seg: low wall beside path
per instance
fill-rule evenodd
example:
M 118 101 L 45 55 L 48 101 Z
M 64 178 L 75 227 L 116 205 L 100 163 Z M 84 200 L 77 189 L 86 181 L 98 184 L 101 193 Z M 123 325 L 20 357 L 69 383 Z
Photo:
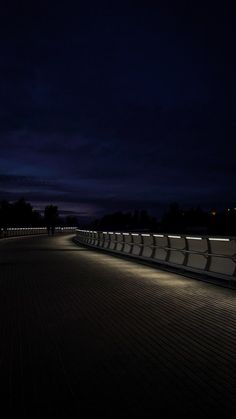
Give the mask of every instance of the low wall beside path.
M 190 272 L 200 274 L 208 277 L 217 278 L 222 280 L 232 287 L 236 287 L 236 237 L 216 237 L 191 235 L 163 234 L 136 233 L 120 232 L 103 232 L 77 229 L 75 241 L 81 244 L 128 256 L 158 264 L 159 266 L 176 268 L 182 271 Z

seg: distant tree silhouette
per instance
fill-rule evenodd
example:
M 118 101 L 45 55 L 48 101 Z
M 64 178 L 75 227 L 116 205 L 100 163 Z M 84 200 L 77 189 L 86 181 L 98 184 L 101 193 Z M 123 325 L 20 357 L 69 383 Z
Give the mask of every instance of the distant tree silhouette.
M 26 202 L 24 198 L 22 198 L 17 201 L 13 203 L 10 203 L 6 201 L 0 201 L 0 228 L 15 227 L 38 226 L 42 225 L 42 218 L 40 214 L 32 208 L 31 204 Z
M 11 204 L 6 201 L 1 201 L 0 206 L 0 226 L 1 228 L 5 228 L 9 226 L 9 224 L 11 217 Z
M 98 230 L 105 229 L 111 229 L 131 231 L 134 230 L 155 230 L 157 226 L 157 222 L 155 218 L 149 215 L 147 211 L 144 210 L 140 211 L 136 210 L 133 212 L 127 212 L 125 213 L 121 212 L 117 212 L 110 214 L 104 216 L 100 219 L 95 220 L 94 222 L 90 224 L 90 228 L 93 228 Z
M 27 203 L 24 198 L 21 198 L 13 204 L 14 221 L 16 225 L 22 225 L 26 226 L 27 224 L 32 223 L 33 213 L 33 209 L 30 203 Z
M 101 230 L 134 231 L 144 231 L 170 233 L 180 233 L 185 234 L 189 233 L 231 235 L 236 235 L 236 207 L 228 208 L 223 211 L 212 210 L 208 212 L 204 211 L 200 208 L 191 208 L 184 211 L 178 203 L 172 203 L 159 222 L 154 217 L 150 216 L 146 210 L 135 210 L 132 212 L 117 212 L 105 215 L 86 226 L 90 229 Z M 60 220 L 58 214 L 58 207 L 53 205 L 49 205 L 44 208 L 44 219 L 39 212 L 34 210 L 31 204 L 27 202 L 21 197 L 18 201 L 11 203 L 5 200 L 0 201 L 0 236 L 4 236 L 4 231 L 9 227 L 37 227 L 46 225 L 50 234 L 54 234 L 55 226 L 73 226 L 78 224 L 77 218 L 73 216 L 68 216 Z
M 87 228 L 96 230 L 139 231 L 144 231 L 168 233 L 195 234 L 209 234 L 236 235 L 236 208 L 230 208 L 224 211 L 218 212 L 216 210 L 207 212 L 198 207 L 185 210 L 177 203 L 175 202 L 170 204 L 166 212 L 164 213 L 159 223 L 154 217 L 149 215 L 147 211 L 143 210 L 142 211 L 136 210 L 133 212 L 122 213 L 124 212 L 117 212 L 112 214 L 108 214 L 96 220 L 87 226 Z
M 69 227 L 73 227 L 77 225 L 78 223 L 77 217 L 75 216 L 66 216 L 64 220 L 64 225 Z
M 58 222 L 59 215 L 58 212 L 58 207 L 53 205 L 49 205 L 45 207 L 44 214 L 44 218 L 47 228 L 48 234 L 50 234 L 50 232 L 53 236 L 55 229 L 55 227 Z
M 198 207 L 199 208 L 192 208 L 188 210 L 183 212 L 183 221 L 184 231 L 187 233 L 197 232 L 200 233 L 205 233 L 205 235 L 208 231 L 208 220 L 209 216 L 207 212 L 205 212 Z
M 164 231 L 169 232 L 174 232 L 172 233 L 183 231 L 184 229 L 184 224 L 183 211 L 180 207 L 178 203 L 175 202 L 170 204 L 168 210 L 163 216 L 161 222 L 161 226 Z

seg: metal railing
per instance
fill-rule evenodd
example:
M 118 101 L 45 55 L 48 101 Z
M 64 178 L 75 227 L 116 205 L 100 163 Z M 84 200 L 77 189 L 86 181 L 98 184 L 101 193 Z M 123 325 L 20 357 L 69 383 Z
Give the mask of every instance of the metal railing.
M 0 231 L 0 239 L 5 238 L 21 236 L 36 235 L 47 234 L 47 228 L 45 227 L 28 227 L 18 228 L 15 227 L 11 228 L 1 228 Z M 55 229 L 55 233 L 71 232 L 75 232 L 77 228 L 75 227 L 56 227 Z
M 158 264 L 180 269 L 185 271 L 202 274 L 221 279 L 228 280 L 231 285 L 232 281 L 236 284 L 236 237 L 216 237 L 191 235 L 163 234 L 108 232 L 102 232 L 77 229 L 76 241 L 82 244 L 133 257 L 158 263 Z

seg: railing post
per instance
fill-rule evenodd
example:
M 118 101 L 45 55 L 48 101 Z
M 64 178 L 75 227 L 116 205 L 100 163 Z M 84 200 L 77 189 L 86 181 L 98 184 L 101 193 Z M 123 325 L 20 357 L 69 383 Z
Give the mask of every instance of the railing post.
M 189 243 L 187 238 L 185 237 L 187 236 L 183 237 L 185 242 L 185 249 L 184 247 L 185 252 L 184 257 L 183 266 L 187 266 L 188 265 L 189 255 Z
M 211 243 L 208 237 L 206 238 L 207 244 L 207 256 L 206 254 L 207 259 L 206 264 L 204 270 L 205 271 L 209 272 L 210 270 L 211 260 L 212 258 L 211 253 L 212 255 L 212 250 Z
M 164 236 L 167 238 L 167 247 L 166 249 L 167 253 L 166 255 L 165 262 L 169 262 L 170 257 L 171 253 L 171 243 L 170 239 L 168 235 Z
M 156 247 L 156 239 L 152 233 L 152 240 L 153 238 L 152 247 L 152 252 L 150 258 L 152 258 L 153 259 L 155 255 Z
M 144 241 L 142 234 L 140 234 L 141 239 L 140 248 L 139 256 L 142 256 L 143 253 Z

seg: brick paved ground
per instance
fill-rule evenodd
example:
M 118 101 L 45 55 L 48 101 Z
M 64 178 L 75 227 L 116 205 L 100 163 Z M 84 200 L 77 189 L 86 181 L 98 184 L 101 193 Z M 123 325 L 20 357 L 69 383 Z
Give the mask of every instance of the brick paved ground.
M 49 417 L 54 418 L 128 418 L 132 417 L 149 418 L 165 417 L 172 411 L 172 417 L 190 417 L 194 414 L 200 418 L 218 414 L 223 418 L 236 416 L 236 291 L 230 290 L 165 272 L 105 254 L 79 247 L 71 242 L 71 235 L 52 237 L 37 237 L 2 240 L 0 244 L 0 362 L 1 410 L 3 419 L 19 417 L 39 419 Z

